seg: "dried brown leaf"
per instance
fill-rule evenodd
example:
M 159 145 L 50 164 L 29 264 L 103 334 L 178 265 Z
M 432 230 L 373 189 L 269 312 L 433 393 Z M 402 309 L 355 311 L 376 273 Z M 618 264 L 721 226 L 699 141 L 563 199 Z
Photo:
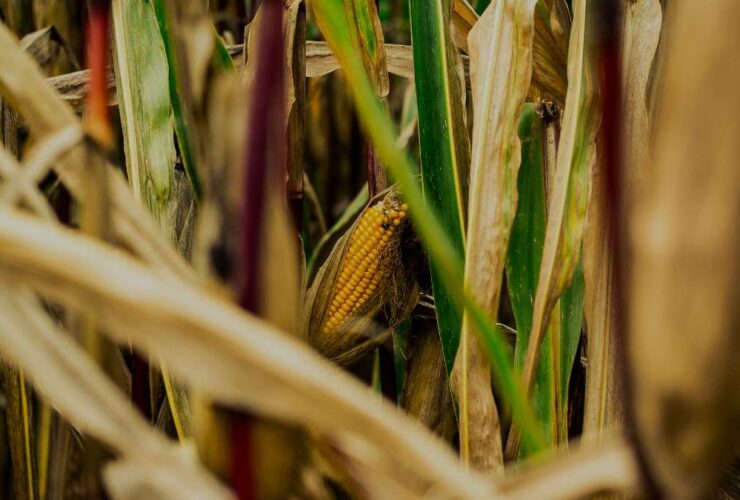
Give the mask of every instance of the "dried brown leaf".
M 474 121 L 465 269 L 465 286 L 491 316 L 497 313 L 508 242 L 516 210 L 517 197 L 516 186 L 521 153 L 518 132 L 519 111 L 525 99 L 532 75 L 532 50 L 535 1 L 518 2 L 507 0 L 500 0 L 491 4 L 470 33 L 469 40 Z M 460 405 L 460 439 L 462 459 L 483 470 L 501 470 L 503 466 L 500 422 L 491 387 L 490 364 L 485 350 L 466 313 L 463 320 L 461 339 L 451 379 L 452 386 Z
M 161 357 L 173 371 L 194 387 L 202 389 L 220 402 L 312 427 L 326 435 L 353 436 L 365 443 L 381 457 L 394 465 L 390 468 L 403 484 L 411 484 L 423 493 L 432 487 L 448 494 L 477 498 L 495 488 L 490 482 L 461 468 L 453 454 L 433 438 L 418 424 L 399 414 L 396 409 L 368 393 L 365 386 L 319 357 L 302 343 L 285 335 L 279 330 L 173 275 L 157 275 L 123 254 L 65 229 L 41 223 L 20 213 L 3 210 L 0 219 L 0 270 L 8 279 L 19 280 L 75 308 L 86 308 L 93 296 L 108 327 L 105 332 L 120 342 L 130 343 L 152 356 Z M 51 246 L 56 249 L 53 256 L 46 250 Z
M 452 14 L 451 18 L 452 26 L 452 33 L 456 46 L 464 51 L 468 52 L 469 34 L 471 30 L 478 21 L 479 17 L 475 10 L 467 0 L 453 0 L 452 5 Z
M 627 177 L 625 188 L 628 197 L 634 197 L 646 182 L 647 174 L 650 170 L 648 107 L 648 84 L 660 36 L 662 21 L 662 8 L 659 0 L 638 0 L 625 3 L 623 17 L 621 58 L 622 62 L 622 79 L 624 87 L 624 159 Z
M 0 93 L 14 106 L 27 122 L 32 135 L 39 139 L 46 135 L 70 127 L 80 127 L 79 120 L 71 109 L 47 84 L 39 69 L 27 55 L 22 52 L 13 36 L 4 25 L 0 25 L 0 68 L 13 68 L 13 71 L 0 71 Z M 182 276 L 192 276 L 192 271 L 161 234 L 158 228 L 133 197 L 124 179 L 115 172 L 109 176 L 112 210 L 113 236 L 127 248 L 145 260 Z M 71 193 L 78 198 L 83 195 L 84 166 L 86 162 L 85 145 L 77 145 L 55 163 L 55 170 Z
M 0 309 L 4 318 L 0 340 L 0 349 L 16 363 L 23 367 L 38 388 L 60 413 L 80 430 L 93 436 L 108 444 L 139 468 L 138 481 L 155 488 L 160 498 L 230 498 L 228 492 L 193 461 L 184 451 L 168 444 L 148 426 L 140 415 L 133 410 L 126 398 L 74 341 L 68 334 L 59 330 L 51 321 L 30 292 L 26 290 L 11 289 L 4 285 L 0 291 Z

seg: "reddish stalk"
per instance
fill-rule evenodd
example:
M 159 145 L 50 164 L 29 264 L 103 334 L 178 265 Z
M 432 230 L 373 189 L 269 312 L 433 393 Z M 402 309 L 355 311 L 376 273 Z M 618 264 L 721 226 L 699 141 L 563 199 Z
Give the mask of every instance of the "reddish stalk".
M 602 116 L 601 126 L 598 137 L 605 174 L 607 215 L 609 224 L 609 241 L 612 249 L 613 289 L 615 314 L 620 347 L 618 356 L 619 374 L 623 378 L 627 408 L 626 414 L 627 428 L 631 441 L 635 444 L 637 460 L 641 470 L 643 482 L 651 498 L 661 498 L 660 492 L 650 476 L 647 461 L 640 447 L 639 437 L 635 427 L 630 403 L 631 375 L 627 356 L 629 339 L 628 324 L 629 313 L 625 293 L 629 286 L 627 268 L 624 261 L 626 254 L 626 231 L 627 213 L 624 194 L 625 174 L 622 155 L 623 125 L 623 87 L 621 65 L 621 32 L 622 12 L 618 0 L 602 0 L 596 3 L 596 17 L 592 32 L 597 36 L 596 43 Z
M 265 0 L 262 4 L 262 21 L 257 40 L 258 51 L 256 63 L 254 86 L 251 90 L 247 137 L 245 145 L 243 228 L 240 248 L 235 266 L 238 298 L 240 306 L 246 310 L 259 315 L 260 278 L 259 273 L 262 256 L 262 240 L 268 183 L 284 183 L 287 175 L 286 166 L 286 135 L 284 127 L 284 59 L 285 55 L 282 28 L 283 6 L 279 0 Z M 232 415 L 231 436 L 231 463 L 232 485 L 239 499 L 243 500 L 256 498 L 258 490 L 252 441 L 252 416 L 241 413 Z M 284 187 L 276 192 L 285 193 Z
M 106 74 L 107 70 L 110 0 L 95 0 L 90 3 L 89 22 L 87 28 L 87 48 L 86 52 L 87 66 L 91 71 L 89 88 L 87 95 L 85 124 L 89 135 L 98 142 L 103 149 L 111 149 L 113 136 L 109 118 L 108 105 L 107 80 Z
M 90 3 L 90 15 L 87 30 L 87 48 L 86 52 L 87 66 L 90 70 L 90 83 L 87 94 L 85 123 L 87 134 L 98 146 L 103 154 L 107 154 L 113 147 L 113 134 L 108 106 L 107 72 L 108 62 L 108 48 L 110 24 L 110 0 L 95 0 Z M 132 402 L 147 418 L 151 420 L 151 412 L 149 365 L 147 361 L 136 353 L 132 353 L 131 369 L 132 381 Z M 100 180 L 105 181 L 105 175 L 101 174 Z

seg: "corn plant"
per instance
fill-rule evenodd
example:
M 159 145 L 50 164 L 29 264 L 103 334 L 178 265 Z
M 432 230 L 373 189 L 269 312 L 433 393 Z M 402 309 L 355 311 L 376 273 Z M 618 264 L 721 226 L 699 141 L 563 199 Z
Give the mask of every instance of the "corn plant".
M 0 1 L 0 421 L 0 498 L 470 498 L 578 498 L 597 495 L 732 499 L 738 490 L 736 421 L 740 415 L 737 362 L 738 236 L 740 70 L 730 62 L 740 48 L 738 3 L 641 0 L 288 0 L 189 2 L 170 0 Z

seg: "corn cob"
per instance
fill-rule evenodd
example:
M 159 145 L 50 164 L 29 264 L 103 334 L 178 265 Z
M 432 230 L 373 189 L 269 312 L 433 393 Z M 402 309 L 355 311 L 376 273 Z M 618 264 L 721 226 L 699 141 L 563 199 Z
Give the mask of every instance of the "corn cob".
M 369 299 L 376 290 L 384 275 L 380 266 L 384 253 L 394 233 L 406 217 L 407 205 L 401 203 L 395 198 L 389 197 L 366 210 L 351 237 L 348 250 L 343 260 L 321 331 L 326 335 L 330 334 L 340 327 L 349 318 Z

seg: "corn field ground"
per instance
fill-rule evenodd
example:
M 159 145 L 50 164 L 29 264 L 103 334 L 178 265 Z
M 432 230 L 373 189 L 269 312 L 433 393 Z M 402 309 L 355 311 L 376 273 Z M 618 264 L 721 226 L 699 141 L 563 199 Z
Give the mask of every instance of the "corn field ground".
M 740 498 L 740 42 L 740 3 L 736 0 L 67 0 L 0 0 L 0 499 L 401 499 Z

